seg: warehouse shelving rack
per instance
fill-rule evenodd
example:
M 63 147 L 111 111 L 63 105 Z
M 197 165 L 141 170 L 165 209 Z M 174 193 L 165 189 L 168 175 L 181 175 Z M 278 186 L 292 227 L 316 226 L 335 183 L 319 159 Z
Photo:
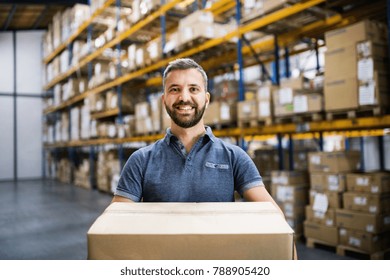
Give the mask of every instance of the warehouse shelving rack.
M 237 49 L 225 50 L 220 47 L 233 38 L 240 38 L 251 31 L 260 30 L 276 22 L 301 13 L 326 2 L 325 0 L 307 0 L 283 8 L 263 17 L 244 24 L 240 24 L 238 28 L 222 37 L 208 40 L 202 44 L 162 59 L 153 64 L 129 73 L 125 73 L 113 80 L 86 91 L 57 106 L 53 106 L 44 110 L 44 115 L 52 114 L 66 109 L 83 100 L 89 95 L 98 94 L 148 74 L 158 71 L 167 65 L 172 59 L 191 56 L 195 57 L 200 54 L 222 51 L 222 55 L 200 62 L 206 71 L 214 72 L 213 66 L 228 62 L 232 64 L 238 61 L 240 72 L 245 67 L 267 62 L 280 60 L 278 48 L 284 46 L 286 62 L 289 56 L 307 50 L 288 51 L 288 45 L 298 41 L 304 37 L 315 37 L 329 30 L 351 24 L 358 19 L 355 15 L 344 16 L 333 12 L 329 16 L 314 20 L 301 27 L 287 30 L 265 41 L 258 43 L 249 43 L 244 46 L 238 45 Z M 277 124 L 259 127 L 243 128 L 232 128 L 215 130 L 215 135 L 221 137 L 235 137 L 239 140 L 249 136 L 264 135 L 277 135 L 281 139 L 281 135 L 299 135 L 309 133 L 318 134 L 321 141 L 323 132 L 333 132 L 366 130 L 359 132 L 361 136 L 370 135 L 370 130 L 376 129 L 376 135 L 382 136 L 388 132 L 378 129 L 390 127 L 390 116 L 385 116 L 327 121 L 320 121 L 303 123 Z M 116 47 L 127 38 L 151 24 L 160 20 L 163 41 L 166 33 L 166 14 L 177 4 L 182 1 L 172 0 L 166 4 L 162 1 L 162 5 L 148 16 L 120 34 L 100 48 L 91 53 L 77 64 L 45 85 L 45 90 L 49 90 L 56 84 L 65 80 L 100 56 L 105 49 Z M 91 146 L 91 154 L 96 146 L 107 144 L 121 144 L 129 142 L 152 142 L 162 138 L 161 134 L 119 138 L 94 139 L 53 143 L 43 145 L 47 149 Z M 92 24 L 94 18 L 103 12 L 105 8 L 115 5 L 119 7 L 121 1 L 107 0 L 102 7 L 95 12 L 69 39 L 43 60 L 47 64 Z M 236 14 L 236 21 L 240 23 L 240 2 L 233 0 L 222 0 L 214 3 L 208 10 L 213 12 L 215 16 L 221 16 L 225 13 Z M 141 87 L 155 87 L 162 84 L 162 77 L 158 76 L 137 83 Z M 120 108 L 93 115 L 96 119 L 121 115 Z M 280 71 L 276 70 L 273 75 L 274 82 L 278 83 Z M 240 84 L 240 99 L 243 100 L 243 83 Z M 245 63 L 240 57 L 245 57 Z M 242 83 L 243 78 L 241 73 L 240 78 Z M 261 57 L 257 54 L 266 54 Z M 356 131 L 350 133 L 356 135 Z M 252 54 L 256 53 L 257 57 Z

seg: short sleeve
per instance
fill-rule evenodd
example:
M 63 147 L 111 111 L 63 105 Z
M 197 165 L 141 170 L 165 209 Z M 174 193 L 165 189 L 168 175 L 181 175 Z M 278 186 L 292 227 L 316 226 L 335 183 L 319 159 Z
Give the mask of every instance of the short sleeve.
M 242 196 L 245 191 L 254 187 L 260 186 L 264 186 L 263 183 L 262 178 L 258 170 L 253 161 L 246 152 L 241 149 L 241 148 L 236 146 L 234 150 L 233 163 L 234 180 L 235 186 L 235 190 Z
M 133 200 L 131 201 L 137 202 L 141 201 L 142 197 L 143 168 L 142 164 L 146 161 L 143 159 L 144 155 L 141 150 L 138 150 L 132 154 L 127 161 L 121 173 L 117 188 L 114 194 L 120 196 Z

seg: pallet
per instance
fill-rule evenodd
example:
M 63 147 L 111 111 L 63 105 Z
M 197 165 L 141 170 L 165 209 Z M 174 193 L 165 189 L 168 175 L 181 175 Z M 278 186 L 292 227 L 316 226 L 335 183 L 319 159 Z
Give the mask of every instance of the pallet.
M 389 259 L 390 257 L 390 248 L 382 251 L 371 253 L 355 248 L 343 245 L 338 245 L 337 248 L 337 254 L 341 256 L 352 256 L 356 258 L 362 259 L 377 260 L 382 260 Z
M 331 251 L 335 253 L 336 253 L 337 249 L 337 245 L 332 244 L 325 241 L 320 240 L 312 238 L 307 238 L 306 241 L 306 246 L 309 248 L 326 249 L 327 251 Z
M 281 116 L 275 117 L 275 123 L 278 124 L 297 123 L 311 122 L 320 121 L 324 119 L 324 117 L 322 113 L 312 113 L 310 114 L 297 114 L 286 116 Z
M 383 107 L 371 106 L 365 106 L 357 109 L 348 110 L 342 111 L 335 111 L 327 112 L 326 114 L 326 118 L 328 121 L 342 119 L 354 119 L 360 117 L 373 117 L 383 115 L 388 111 Z
M 259 119 L 254 119 L 242 120 L 238 120 L 238 127 L 241 128 L 250 128 L 262 126 L 267 126 L 272 124 L 273 122 L 271 117 L 267 117 L 269 118 Z

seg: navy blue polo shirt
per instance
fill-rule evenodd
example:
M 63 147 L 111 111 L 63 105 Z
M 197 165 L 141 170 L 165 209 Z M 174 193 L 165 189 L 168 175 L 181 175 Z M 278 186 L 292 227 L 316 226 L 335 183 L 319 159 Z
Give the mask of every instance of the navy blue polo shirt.
M 164 138 L 151 145 L 139 149 L 130 156 L 122 171 L 115 195 L 125 197 L 137 202 L 142 201 L 149 202 L 234 202 L 234 189 L 242 195 L 244 191 L 257 186 L 263 186 L 262 179 L 256 167 L 248 154 L 239 147 L 228 143 L 214 136 L 210 127 L 206 127 L 206 132 L 193 146 L 187 155 L 184 146 L 168 129 Z

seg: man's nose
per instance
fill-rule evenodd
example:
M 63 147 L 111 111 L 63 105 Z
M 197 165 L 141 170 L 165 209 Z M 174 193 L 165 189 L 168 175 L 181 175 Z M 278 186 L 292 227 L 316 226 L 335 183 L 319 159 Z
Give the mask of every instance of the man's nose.
M 179 99 L 182 101 L 186 101 L 190 100 L 190 93 L 188 89 L 185 88 L 181 91 Z

